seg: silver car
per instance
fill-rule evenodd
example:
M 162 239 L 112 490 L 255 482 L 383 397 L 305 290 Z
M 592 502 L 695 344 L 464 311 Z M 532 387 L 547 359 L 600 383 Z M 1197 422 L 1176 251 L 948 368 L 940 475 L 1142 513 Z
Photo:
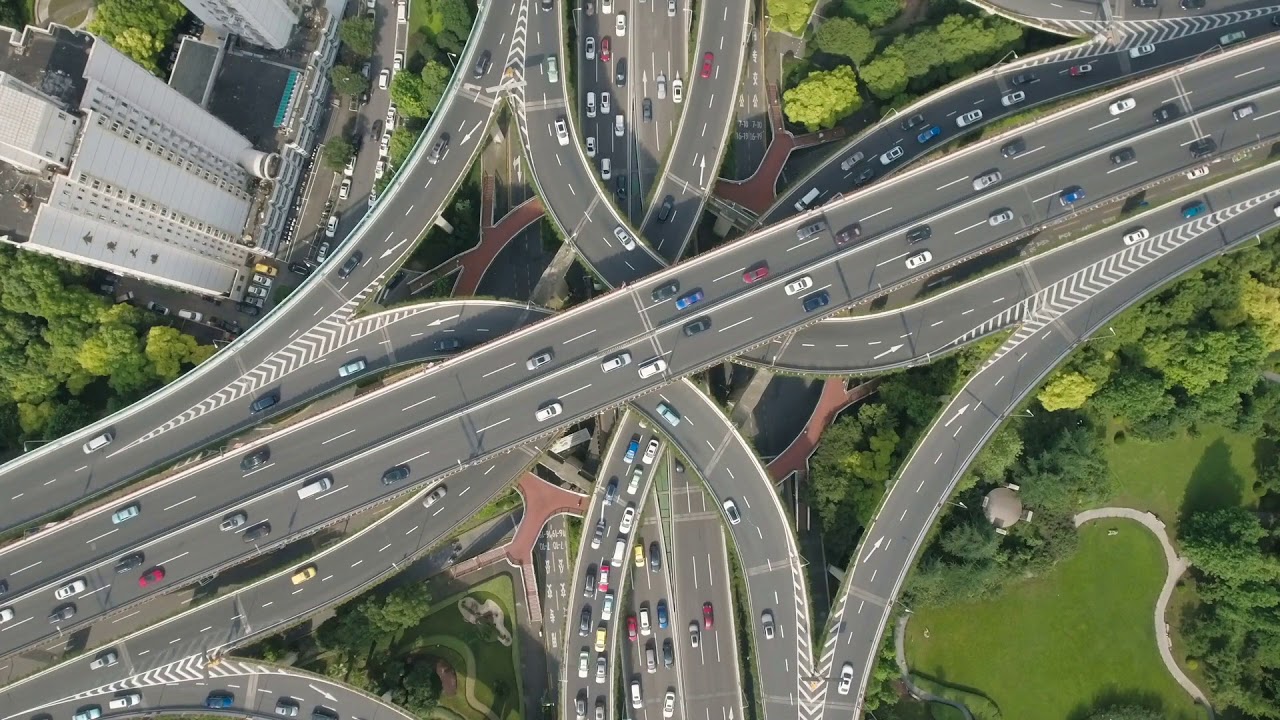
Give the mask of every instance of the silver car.
M 528 359 L 526 365 L 527 369 L 531 371 L 535 370 L 544 365 L 551 362 L 553 355 L 551 349 L 543 352 L 536 354 Z
M 977 177 L 973 181 L 973 189 L 976 191 L 981 191 L 999 182 L 1002 178 L 1002 174 L 997 170 L 992 170 Z

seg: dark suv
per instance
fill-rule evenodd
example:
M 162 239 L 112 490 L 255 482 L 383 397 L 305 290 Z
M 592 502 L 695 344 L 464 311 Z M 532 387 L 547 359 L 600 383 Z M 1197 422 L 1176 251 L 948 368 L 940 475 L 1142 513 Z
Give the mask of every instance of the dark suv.
M 280 399 L 280 395 L 278 390 L 273 390 L 257 398 L 250 406 L 251 413 L 259 413 L 269 409 L 279 403 Z
M 245 456 L 240 465 L 243 471 L 248 471 L 261 466 L 266 463 L 270 456 L 269 448 L 263 447 Z
M 1124 148 L 1111 153 L 1110 158 L 1111 162 L 1116 165 L 1122 165 L 1126 163 L 1134 161 L 1136 158 L 1136 152 L 1131 148 Z
M 923 225 L 912 229 L 906 234 L 906 238 L 909 243 L 914 244 L 931 238 L 931 227 L 928 225 Z
M 909 131 L 924 123 L 925 121 L 923 114 L 918 113 L 903 120 L 900 126 L 903 131 Z
M 1155 110 L 1152 114 L 1156 123 L 1161 123 L 1178 118 L 1180 114 L 1178 106 L 1172 103 L 1166 103 Z
M 662 302 L 675 296 L 679 292 L 680 286 L 678 280 L 673 280 L 665 284 L 652 289 L 651 296 L 654 302 Z
M 1190 144 L 1189 149 L 1195 158 L 1199 158 L 1209 155 L 1216 151 L 1217 147 L 1216 141 L 1210 137 L 1203 137 Z
M 488 49 L 481 53 L 476 62 L 473 71 L 473 77 L 476 79 L 481 79 L 487 74 L 491 66 L 491 53 Z
M 707 330 L 711 327 L 711 321 L 709 317 L 703 316 L 685 325 L 683 329 L 684 334 L 689 337 L 698 334 Z
M 674 197 L 670 195 L 665 196 L 657 214 L 657 221 L 660 223 L 666 223 L 671 217 L 674 210 Z
M 245 531 L 242 536 L 243 542 L 247 543 L 256 542 L 270 535 L 271 527 L 268 522 L 263 522 Z
M 1025 140 L 1020 137 L 1003 145 L 1001 151 L 1002 156 L 1006 158 L 1012 158 L 1025 152 L 1027 148 Z

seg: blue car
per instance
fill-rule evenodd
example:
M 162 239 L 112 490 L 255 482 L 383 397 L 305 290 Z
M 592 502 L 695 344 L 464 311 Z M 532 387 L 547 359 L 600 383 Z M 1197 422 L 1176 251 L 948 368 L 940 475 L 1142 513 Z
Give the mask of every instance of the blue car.
M 624 458 L 624 463 L 629 463 L 633 462 L 638 451 L 639 447 L 639 436 L 633 436 L 627 448 Z
M 215 692 L 208 695 L 205 704 L 206 708 L 218 709 L 231 707 L 234 702 L 234 698 L 230 693 Z
M 659 629 L 667 629 L 669 624 L 669 620 L 666 602 L 664 599 L 658 601 L 656 607 L 656 612 Z
M 927 143 L 941 134 L 941 128 L 937 126 L 930 126 L 916 136 L 918 143 L 923 144 Z
M 825 290 L 806 297 L 803 301 L 803 307 L 806 312 L 811 312 L 820 308 L 824 307 L 829 304 L 829 293 Z
M 1073 186 L 1062 191 L 1060 195 L 1060 203 L 1064 206 L 1078 202 L 1086 197 L 1085 192 L 1080 186 Z
M 703 292 L 700 290 L 695 290 L 677 299 L 675 306 L 677 310 L 682 310 L 702 300 L 704 296 Z
M 1184 219 L 1190 219 L 1205 213 L 1207 208 L 1203 201 L 1198 201 L 1185 205 L 1182 209 L 1182 215 Z

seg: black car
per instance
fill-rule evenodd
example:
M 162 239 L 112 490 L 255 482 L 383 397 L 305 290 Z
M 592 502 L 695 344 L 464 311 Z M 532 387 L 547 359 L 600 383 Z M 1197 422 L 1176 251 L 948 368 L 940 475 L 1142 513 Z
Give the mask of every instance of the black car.
M 357 250 L 350 255 L 340 268 L 337 274 L 340 279 L 344 279 L 350 276 L 363 260 L 363 255 L 362 251 Z
M 250 412 L 256 414 L 269 409 L 279 403 L 280 399 L 280 395 L 278 390 L 272 390 L 255 400 L 250 406 Z
M 115 572 L 118 574 L 126 573 L 142 565 L 144 561 L 144 555 L 141 553 L 134 553 L 119 560 L 115 567 Z
M 615 177 L 615 193 L 620 203 L 625 201 L 627 197 L 628 183 L 628 179 L 626 174 L 621 174 Z
M 822 291 L 809 296 L 804 299 L 802 304 L 805 312 L 810 312 L 819 309 L 828 305 L 830 301 L 830 297 L 828 291 Z
M 1132 6 L 1142 8 L 1153 8 L 1158 7 L 1159 0 L 1133 0 Z
M 583 592 L 584 597 L 591 598 L 595 597 L 597 585 L 596 582 L 596 571 L 593 565 L 587 572 L 585 577 L 584 594 Z
M 381 480 L 384 485 L 390 485 L 404 480 L 408 478 L 410 473 L 409 465 L 398 465 L 385 471 Z
M 875 170 L 871 167 L 865 167 L 854 179 L 854 184 L 858 187 L 862 186 L 870 182 L 875 177 Z
M 372 124 L 370 135 L 372 139 L 378 139 L 381 137 L 383 129 L 383 119 L 378 119 Z
M 670 195 L 665 196 L 657 214 L 657 221 L 660 223 L 666 223 L 671 217 L 674 210 L 674 198 Z
M 1122 165 L 1136 160 L 1136 152 L 1131 148 L 1123 148 L 1110 154 L 1110 159 L 1113 164 L 1118 165 Z
M 1211 154 L 1216 151 L 1217 147 L 1216 141 L 1210 137 L 1203 137 L 1190 144 L 1189 149 L 1193 156 L 1197 158 L 1203 157 Z
M 261 309 L 249 303 L 240 302 L 237 307 L 239 311 L 251 317 L 255 317 L 260 316 Z
M 551 10 L 553 6 L 553 0 L 541 0 L 541 6 L 543 10 Z
M 914 244 L 931 238 L 931 227 L 928 225 L 923 225 L 912 229 L 906 234 L 906 238 L 909 243 Z
M 1024 72 L 1016 75 L 1011 78 L 1012 85 L 1019 86 L 1033 84 L 1039 81 L 1039 79 L 1033 72 Z
M 271 527 L 269 522 L 263 522 L 250 528 L 243 533 L 242 537 L 244 543 L 256 542 L 270 535 L 271 531 Z
M 456 338 L 446 338 L 435 341 L 433 347 L 435 352 L 446 352 L 459 350 L 462 346 L 461 341 Z
M 670 668 L 674 666 L 674 660 L 673 641 L 670 637 L 664 639 L 662 649 L 663 662 L 665 667 Z
M 240 465 L 243 471 L 252 470 L 265 464 L 270 456 L 270 452 L 269 448 L 263 447 L 245 456 Z
M 855 222 L 835 234 L 834 238 L 836 246 L 841 246 L 859 238 L 861 234 L 861 229 L 860 224 Z
M 656 541 L 652 541 L 649 546 L 649 567 L 652 572 L 658 572 L 661 568 L 661 552 L 659 543 Z
M 1181 0 L 1180 5 L 1183 9 L 1193 10 L 1197 9 L 1201 9 L 1206 5 L 1205 0 Z M 1278 18 L 1273 18 L 1273 24 L 1278 24 L 1274 21 Z
M 709 317 L 705 316 L 686 324 L 683 328 L 683 333 L 689 337 L 708 330 L 711 326 L 711 321 Z
M 57 607 L 49 614 L 48 619 L 51 624 L 56 624 L 62 621 L 70 619 L 76 614 L 76 608 L 75 604 L 69 603 Z
M 1001 155 L 1006 158 L 1012 158 L 1017 156 L 1026 151 L 1027 147 L 1025 140 L 1021 138 L 1017 138 L 1001 146 Z
M 580 636 L 585 637 L 589 634 L 592 615 L 591 610 L 589 606 L 584 606 L 581 611 L 578 631 Z
M 661 302 L 673 297 L 679 292 L 680 286 L 678 280 L 673 280 L 665 284 L 652 289 L 651 296 L 654 302 Z
M 1167 103 L 1156 109 L 1152 114 L 1156 123 L 1161 123 L 1178 118 L 1180 114 L 1178 106 L 1172 103 Z
M 627 74 L 626 69 L 626 58 L 619 58 L 616 62 L 616 71 L 615 78 L 617 86 L 621 87 L 625 87 Z
M 1272 15 L 1271 24 L 1274 26 L 1280 27 L 1280 14 Z
M 392 277 L 385 286 L 385 290 L 389 292 L 393 291 L 397 286 L 403 282 L 407 275 L 405 271 L 401 270 L 394 275 Z
M 902 121 L 901 128 L 904 131 L 910 131 L 925 122 L 924 114 L 918 113 L 909 117 Z
M 492 64 L 491 53 L 489 50 L 482 51 L 475 64 L 473 71 L 473 77 L 476 79 L 481 79 L 487 74 Z
M 6 580 L 0 580 L 0 596 L 2 596 L 8 592 L 9 588 L 8 584 Z
M 653 118 L 652 101 L 648 98 L 644 98 L 642 102 L 642 117 L 644 122 L 651 122 Z

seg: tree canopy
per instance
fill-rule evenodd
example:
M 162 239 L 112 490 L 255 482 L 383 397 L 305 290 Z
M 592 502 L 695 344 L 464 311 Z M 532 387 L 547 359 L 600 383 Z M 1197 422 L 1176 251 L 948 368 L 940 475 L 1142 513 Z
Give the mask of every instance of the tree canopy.
M 369 81 L 357 70 L 345 65 L 337 64 L 328 73 L 335 92 L 340 95 L 351 96 L 358 95 L 368 90 L 370 86 Z
M 154 74 L 159 72 L 157 59 L 171 39 L 178 23 L 185 17 L 187 10 L 178 0 L 99 0 L 88 27 L 89 31 L 103 38 L 111 45 Z
M 890 22 L 901 12 L 903 5 L 902 0 L 844 0 L 841 4 L 841 11 L 843 15 L 866 24 L 869 28 L 878 28 Z
M 348 139 L 336 136 L 326 141 L 321 152 L 322 162 L 330 169 L 336 171 L 342 171 L 346 164 L 354 155 L 354 146 Z
M 816 0 L 767 0 L 766 4 L 767 12 L 771 19 L 771 28 L 785 31 L 795 35 L 803 34 Z
M 876 40 L 867 28 L 853 20 L 845 18 L 832 18 L 823 22 L 814 34 L 814 44 L 820 51 L 828 54 L 842 56 L 852 60 L 855 65 L 862 65 L 876 49 Z
M 813 71 L 795 87 L 785 91 L 783 95 L 783 109 L 789 121 L 803 125 L 810 132 L 831 128 L 840 120 L 854 113 L 861 107 L 862 101 L 857 91 L 857 82 L 852 67 L 841 65 L 830 71 Z
M 344 19 L 339 26 L 340 39 L 350 52 L 361 59 L 369 57 L 373 54 L 374 46 L 374 23 L 372 14 L 365 14 Z
M 860 66 L 861 77 L 872 93 L 884 100 L 892 99 L 908 88 L 920 92 L 972 74 L 998 60 L 1009 51 L 1023 48 L 1023 26 L 997 17 L 982 15 L 947 15 L 936 25 L 926 27 L 914 33 L 899 35 L 872 61 Z

